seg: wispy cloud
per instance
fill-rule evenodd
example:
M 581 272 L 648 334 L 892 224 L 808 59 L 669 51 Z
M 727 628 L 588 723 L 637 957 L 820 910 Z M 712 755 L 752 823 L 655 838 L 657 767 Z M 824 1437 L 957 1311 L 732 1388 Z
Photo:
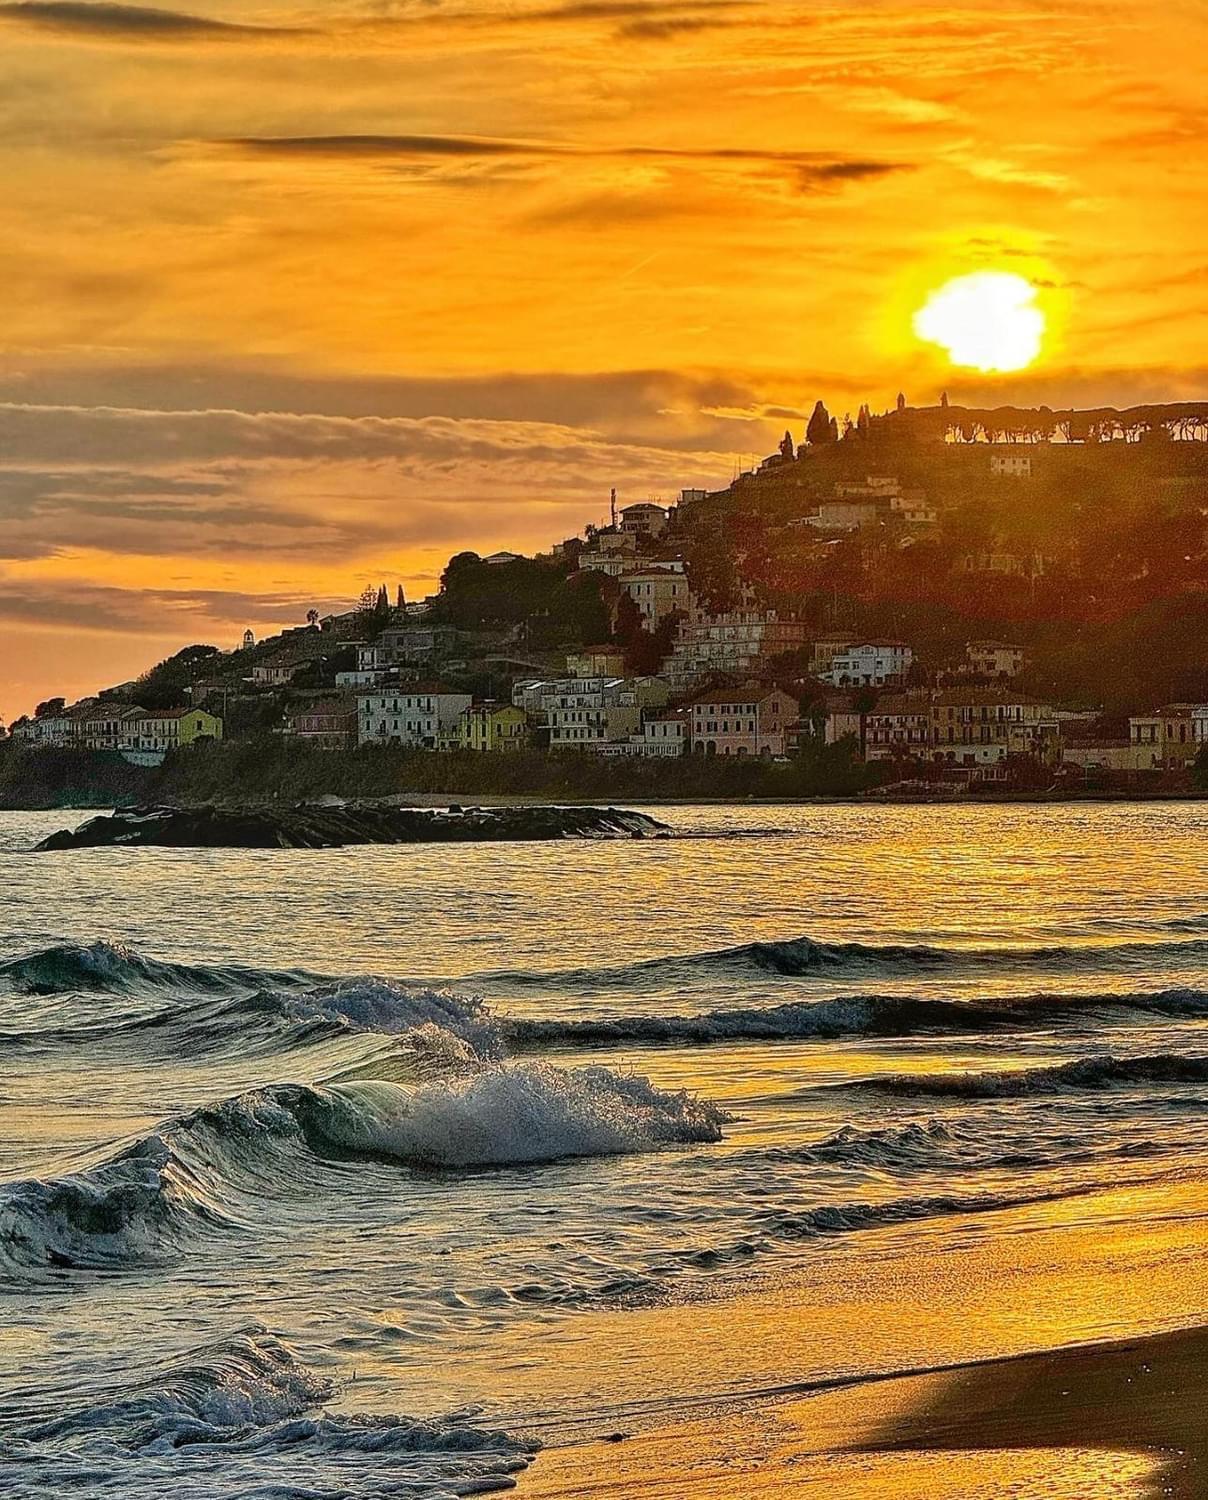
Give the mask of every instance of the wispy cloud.
M 308 28 L 270 26 L 227 21 L 164 8 L 135 6 L 99 0 L 19 0 L 0 6 L 0 22 L 87 40 L 179 42 L 250 39 L 310 34 Z

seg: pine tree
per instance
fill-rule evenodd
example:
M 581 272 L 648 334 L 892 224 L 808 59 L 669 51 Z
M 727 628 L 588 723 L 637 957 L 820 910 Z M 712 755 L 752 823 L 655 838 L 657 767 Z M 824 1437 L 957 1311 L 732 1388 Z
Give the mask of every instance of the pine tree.
M 830 441 L 838 443 L 839 439 L 839 428 L 837 418 L 831 417 L 829 425 L 829 429 Z
M 871 426 L 871 414 L 867 403 L 863 403 L 860 408 L 857 419 L 857 430 L 860 436 L 865 438 L 869 437 Z
M 906 409 L 906 396 L 900 391 L 897 397 L 896 405 L 898 412 L 904 412 Z
M 397 611 L 401 612 L 405 610 L 406 603 L 403 586 L 399 583 L 397 589 L 396 604 L 395 606 Z
M 386 615 L 389 611 L 389 604 L 386 586 L 383 582 L 380 586 L 376 599 L 375 612 L 379 615 Z
M 947 408 L 949 405 L 949 398 L 946 390 L 941 393 L 940 402 L 941 408 Z

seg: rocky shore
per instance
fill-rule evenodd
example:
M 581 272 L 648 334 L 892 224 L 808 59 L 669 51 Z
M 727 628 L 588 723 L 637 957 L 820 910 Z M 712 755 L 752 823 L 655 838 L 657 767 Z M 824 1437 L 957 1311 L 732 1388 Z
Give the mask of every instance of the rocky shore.
M 565 839 L 651 838 L 668 835 L 668 827 L 647 815 L 629 810 L 593 807 L 527 806 L 426 809 L 364 804 L 321 806 L 303 804 L 283 809 L 149 806 L 131 808 L 91 819 L 75 829 L 55 832 L 35 846 L 40 851 L 111 847 L 264 848 L 320 848 L 372 844 L 543 841 Z

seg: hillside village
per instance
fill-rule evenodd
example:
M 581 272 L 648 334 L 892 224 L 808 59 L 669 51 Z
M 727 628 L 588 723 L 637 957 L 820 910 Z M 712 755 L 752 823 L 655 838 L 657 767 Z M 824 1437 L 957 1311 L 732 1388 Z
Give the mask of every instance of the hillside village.
M 911 409 L 902 396 L 889 412 L 837 422 L 819 401 L 801 442 L 787 431 L 777 451 L 719 492 L 685 488 L 675 500 L 612 501 L 610 519 L 531 558 L 507 552 L 453 556 L 433 597 L 413 603 L 382 585 L 350 608 L 258 642 L 249 631 L 235 650 L 193 645 L 136 680 L 72 705 L 51 697 L 9 731 L 14 745 L 102 752 L 147 767 L 221 741 L 272 740 L 286 750 L 354 753 L 367 747 L 490 755 L 541 754 L 666 761 L 692 756 L 785 764 L 825 748 L 867 769 L 865 787 L 1185 786 L 1208 767 L 1208 409 L 1189 406 L 1146 407 L 1130 412 L 973 411 L 948 405 Z

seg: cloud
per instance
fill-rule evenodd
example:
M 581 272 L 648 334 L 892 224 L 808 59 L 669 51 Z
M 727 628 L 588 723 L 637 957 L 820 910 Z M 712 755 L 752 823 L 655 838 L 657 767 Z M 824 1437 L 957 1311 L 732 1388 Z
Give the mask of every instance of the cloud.
M 109 3 L 105 0 L 18 0 L 14 3 L 0 5 L 0 21 L 37 30 L 48 31 L 87 40 L 160 41 L 230 40 L 307 34 L 307 28 L 287 28 L 231 22 L 161 8 Z
M 421 162 L 427 160 L 549 159 L 680 164 L 713 167 L 769 167 L 787 169 L 802 191 L 819 191 L 917 169 L 915 163 L 807 150 L 737 147 L 669 147 L 637 144 L 594 145 L 466 135 L 422 134 L 342 134 L 338 135 L 246 136 L 202 143 L 205 148 L 248 156 L 298 161 L 332 159 L 380 164 Z

